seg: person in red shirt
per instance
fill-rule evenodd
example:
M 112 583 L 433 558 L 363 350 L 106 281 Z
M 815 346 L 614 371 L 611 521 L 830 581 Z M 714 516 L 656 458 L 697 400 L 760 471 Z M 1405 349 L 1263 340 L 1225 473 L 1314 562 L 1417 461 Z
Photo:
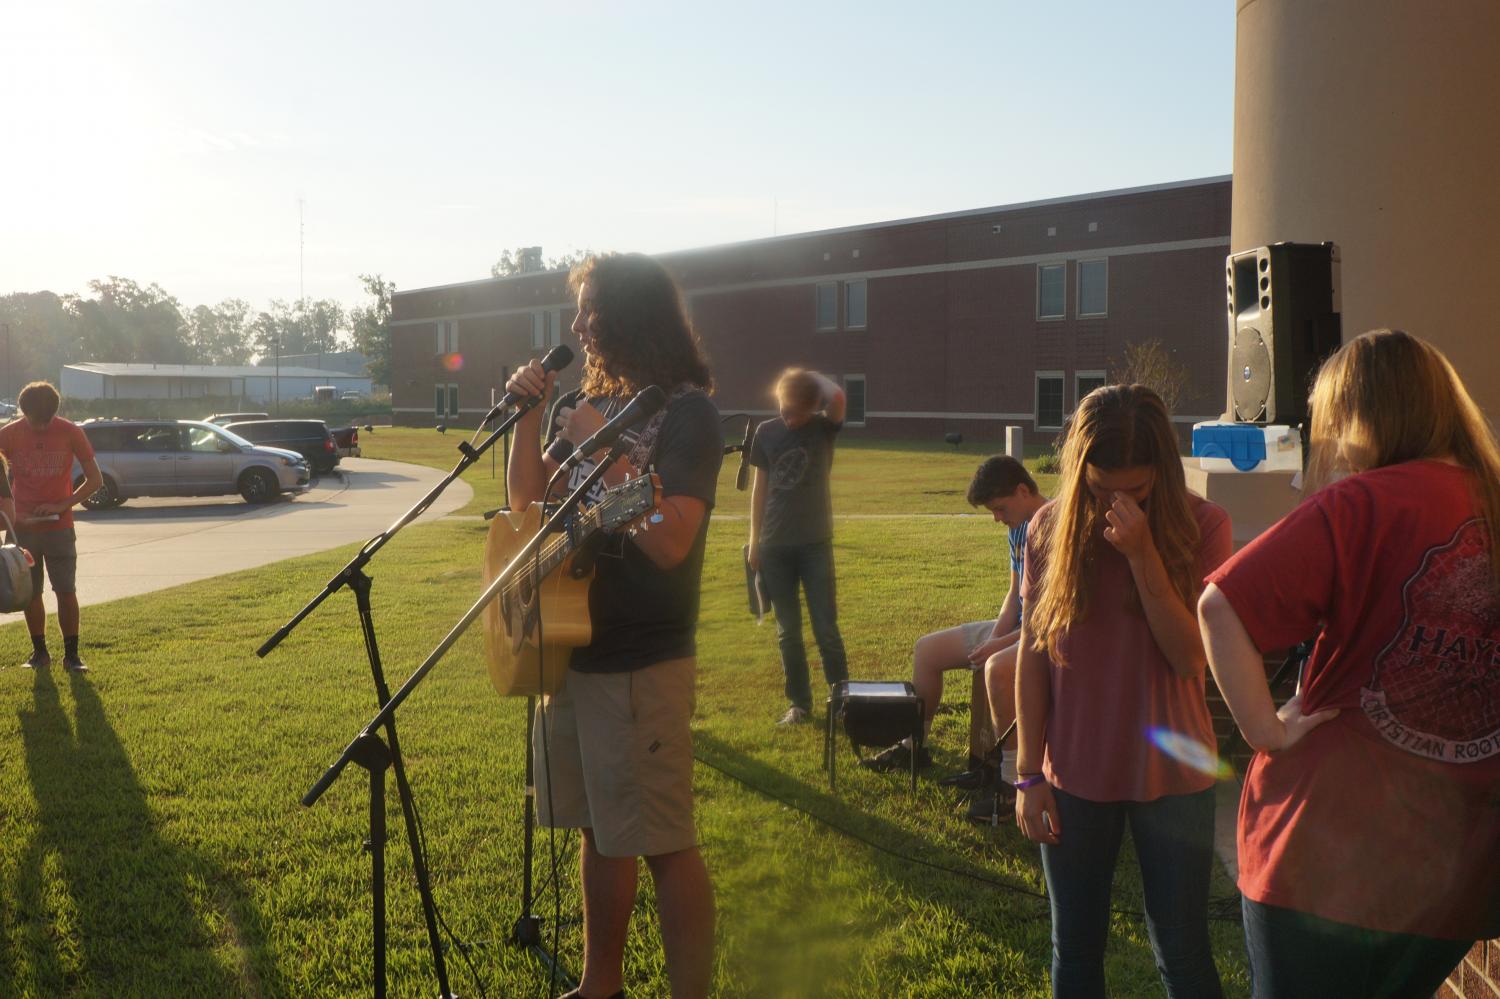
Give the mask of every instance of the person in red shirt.
M 4 515 L 14 527 L 16 514 L 10 484 L 9 469 L 2 452 L 0 452 L 0 513 Z M 18 540 L 12 536 L 11 541 Z
M 1313 390 L 1308 499 L 1213 574 L 1198 609 L 1213 674 L 1246 740 L 1256 751 L 1246 775 L 1238 822 L 1239 875 L 1255 997 L 1430 997 L 1476 940 L 1500 936 L 1500 552 L 1493 542 L 1500 524 L 1500 448 L 1489 425 L 1445 357 L 1428 343 L 1401 331 L 1377 330 L 1349 341 L 1323 365 Z M 1296 696 L 1278 712 L 1267 688 L 1262 653 L 1288 647 L 1316 635 Z
M 1151 944 L 1170 997 L 1221 997 L 1222 993 L 1208 934 L 1207 906 L 1213 858 L 1214 774 L 1179 747 L 1195 745 L 1210 756 L 1216 741 L 1205 699 L 1205 654 L 1193 612 L 1203 578 L 1228 556 L 1231 545 L 1229 518 L 1221 508 L 1188 494 L 1175 431 L 1160 396 L 1141 384 L 1097 388 L 1080 402 L 1065 440 L 1058 496 L 1035 515 L 1029 532 L 1022 582 L 1023 613 L 1016 680 L 1018 738 L 1016 819 L 1023 834 L 1040 845 L 1053 918 L 1052 988 L 1054 997 L 1102 997 L 1114 867 L 1127 824 L 1139 863 Z
M 71 508 L 96 491 L 103 481 L 88 438 L 77 425 L 56 415 L 61 401 L 57 388 L 46 382 L 32 382 L 23 388 L 17 400 L 22 416 L 0 428 L 0 447 L 11 467 L 19 543 L 33 555 L 32 573 L 34 596 L 24 612 L 34 648 L 24 667 L 44 668 L 52 664 L 45 637 L 46 613 L 42 596 L 44 573 L 57 597 L 59 622 L 64 642 L 64 666 L 72 672 L 87 672 L 78 650 L 80 615 L 75 586 L 77 551 Z M 74 489 L 72 470 L 75 458 L 84 471 L 84 480 Z

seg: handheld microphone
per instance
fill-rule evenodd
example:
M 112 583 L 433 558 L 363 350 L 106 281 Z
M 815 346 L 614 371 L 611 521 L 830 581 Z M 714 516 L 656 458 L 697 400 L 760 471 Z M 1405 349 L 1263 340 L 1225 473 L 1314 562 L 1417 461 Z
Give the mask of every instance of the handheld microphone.
M 750 463 L 750 451 L 755 424 L 753 416 L 746 414 L 746 424 L 743 442 L 741 448 L 741 459 L 736 480 L 736 491 L 746 491 L 748 482 Z
M 559 344 L 546 354 L 542 360 L 543 375 L 564 369 L 573 361 L 574 353 L 568 346 Z M 483 424 L 487 424 L 494 420 L 503 412 L 520 402 L 525 402 L 529 398 L 512 392 L 507 392 L 504 396 L 489 412 L 483 420 Z M 530 397 L 539 402 L 541 397 Z
M 614 445 L 622 434 L 648 419 L 666 404 L 666 394 L 660 387 L 652 385 L 644 389 L 618 414 L 582 443 L 561 464 L 559 471 L 575 467 L 580 464 L 596 451 Z

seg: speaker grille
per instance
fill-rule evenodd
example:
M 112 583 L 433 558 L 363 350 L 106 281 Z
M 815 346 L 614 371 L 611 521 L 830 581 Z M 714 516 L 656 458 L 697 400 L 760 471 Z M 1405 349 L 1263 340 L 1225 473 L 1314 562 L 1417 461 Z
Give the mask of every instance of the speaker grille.
M 1231 385 L 1236 419 L 1244 423 L 1264 420 L 1271 389 L 1271 358 L 1270 347 L 1260 330 L 1253 326 L 1243 326 L 1232 330 L 1231 351 Z

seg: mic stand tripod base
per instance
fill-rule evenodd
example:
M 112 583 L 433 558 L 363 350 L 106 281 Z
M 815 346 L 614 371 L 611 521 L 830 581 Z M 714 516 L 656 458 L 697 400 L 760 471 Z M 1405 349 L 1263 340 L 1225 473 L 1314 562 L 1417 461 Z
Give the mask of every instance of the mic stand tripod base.
M 541 942 L 541 923 L 539 917 L 527 913 L 518 918 L 512 929 L 511 942 L 517 946 L 528 947 L 538 946 Z

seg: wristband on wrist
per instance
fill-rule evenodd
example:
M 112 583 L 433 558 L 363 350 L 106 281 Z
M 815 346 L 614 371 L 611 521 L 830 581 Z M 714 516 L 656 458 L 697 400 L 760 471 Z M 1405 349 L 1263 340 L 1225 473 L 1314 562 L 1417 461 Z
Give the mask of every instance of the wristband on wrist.
M 1013 783 L 1013 787 L 1017 790 L 1025 790 L 1046 781 L 1043 774 L 1033 774 L 1035 775 L 1025 776 Z

